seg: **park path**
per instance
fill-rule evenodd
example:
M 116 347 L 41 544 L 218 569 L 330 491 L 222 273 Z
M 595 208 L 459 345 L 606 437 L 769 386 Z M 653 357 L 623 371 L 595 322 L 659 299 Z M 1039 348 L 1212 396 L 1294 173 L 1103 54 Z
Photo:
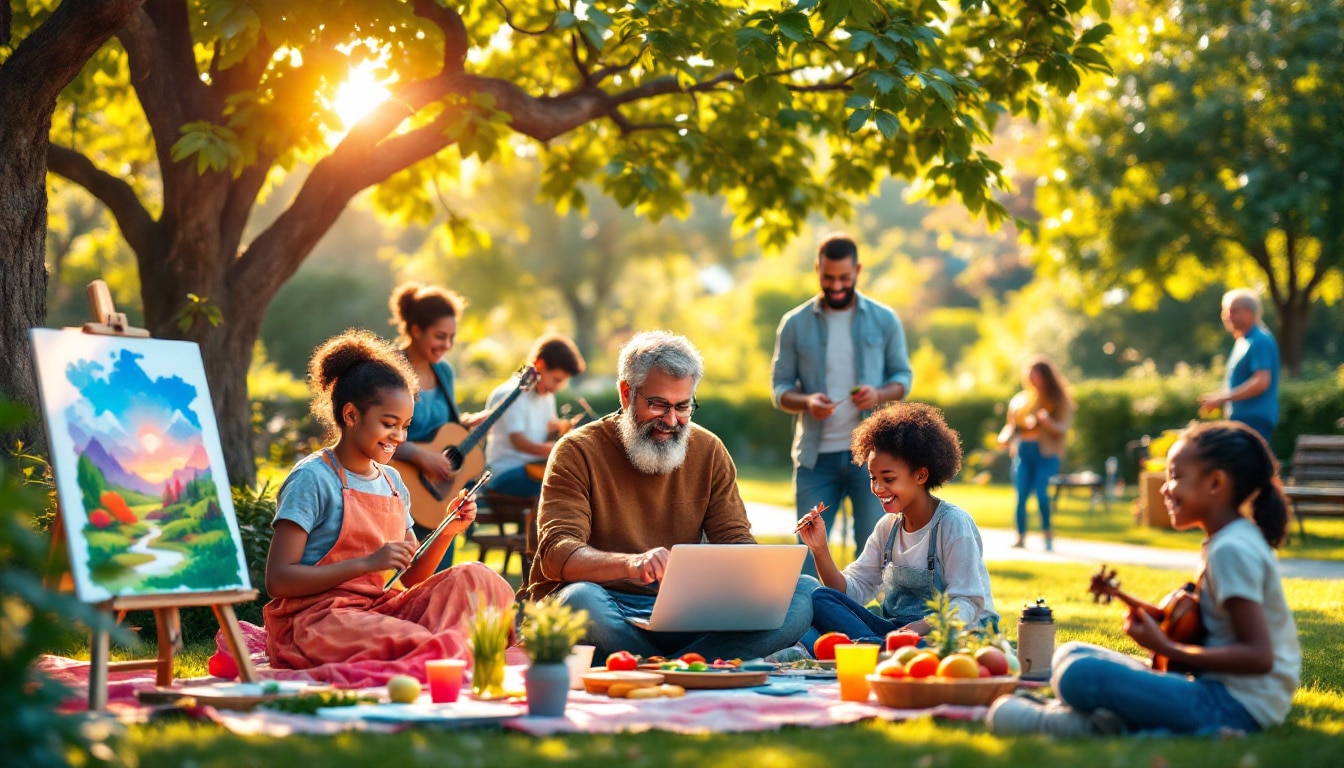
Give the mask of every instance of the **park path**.
M 1197 568 L 1199 557 L 1197 551 L 1169 549 L 1083 539 L 1055 538 L 1053 552 L 1045 552 L 1040 534 L 1028 534 L 1026 548 L 1019 549 L 1012 546 L 1016 538 L 1014 531 L 999 529 L 981 529 L 986 561 L 1080 562 L 1098 565 L 1132 565 L 1192 572 Z M 795 509 L 763 503 L 746 502 L 747 513 L 755 536 L 791 536 L 796 522 Z M 1344 579 L 1344 562 L 1290 558 L 1281 558 L 1278 564 L 1283 577 L 1315 579 Z

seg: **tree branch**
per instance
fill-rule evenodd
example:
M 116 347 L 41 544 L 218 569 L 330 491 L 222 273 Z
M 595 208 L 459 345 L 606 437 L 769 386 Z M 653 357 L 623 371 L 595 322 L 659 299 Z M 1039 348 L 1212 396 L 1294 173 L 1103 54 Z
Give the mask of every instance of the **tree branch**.
M 415 14 L 435 24 L 444 33 L 443 73 L 462 73 L 470 45 L 470 39 L 464 22 L 460 14 L 454 9 L 438 5 L 434 0 L 413 0 L 412 7 Z
M 513 30 L 522 34 L 533 36 L 539 36 L 547 33 L 554 29 L 555 23 L 554 17 L 544 28 L 535 31 L 526 29 L 518 26 L 514 23 L 511 9 L 506 4 L 503 0 L 495 0 L 504 13 L 505 19 L 505 23 Z
M 138 254 L 147 252 L 156 232 L 157 224 L 143 206 L 133 188 L 122 179 L 99 169 L 84 154 L 53 143 L 49 145 L 47 158 L 49 170 L 81 186 L 106 206 L 115 218 L 118 226 L 127 242 Z

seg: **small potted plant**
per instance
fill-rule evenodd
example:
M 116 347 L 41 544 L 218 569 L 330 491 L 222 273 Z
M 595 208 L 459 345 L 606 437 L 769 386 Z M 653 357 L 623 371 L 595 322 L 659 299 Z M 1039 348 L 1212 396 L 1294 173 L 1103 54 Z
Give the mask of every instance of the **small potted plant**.
M 486 603 L 483 595 L 473 595 L 471 600 L 475 613 L 471 626 L 469 640 L 473 656 L 471 693 L 474 698 L 486 700 L 502 698 L 505 694 L 503 688 L 507 649 L 513 624 L 512 619 L 513 611 L 500 609 Z
M 586 631 L 588 615 L 584 610 L 573 611 L 569 606 L 553 601 L 545 600 L 529 604 L 525 608 L 525 618 L 520 631 L 524 647 L 532 661 L 525 673 L 525 683 L 530 714 L 538 716 L 563 716 L 567 700 L 570 679 L 566 660 L 576 643 Z

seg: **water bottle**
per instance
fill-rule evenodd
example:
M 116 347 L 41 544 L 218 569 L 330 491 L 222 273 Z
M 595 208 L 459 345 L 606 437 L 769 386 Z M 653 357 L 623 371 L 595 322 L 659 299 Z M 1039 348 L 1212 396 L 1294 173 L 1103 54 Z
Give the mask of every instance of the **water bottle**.
M 1105 492 L 1107 500 L 1113 500 L 1117 498 L 1117 492 L 1118 458 L 1113 456 L 1105 459 Z
M 1021 667 L 1021 677 L 1025 680 L 1048 680 L 1051 673 L 1052 656 L 1054 652 L 1056 628 L 1051 609 L 1045 604 L 1044 598 L 1040 598 L 1032 605 L 1024 608 L 1018 627 L 1018 650 Z

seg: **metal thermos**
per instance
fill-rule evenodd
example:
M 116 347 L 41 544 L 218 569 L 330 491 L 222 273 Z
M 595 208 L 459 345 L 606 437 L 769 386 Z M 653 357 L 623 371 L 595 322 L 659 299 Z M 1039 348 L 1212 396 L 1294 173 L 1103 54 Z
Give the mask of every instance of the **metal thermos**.
M 1034 605 L 1025 607 L 1018 624 L 1018 652 L 1021 665 L 1021 677 L 1025 680 L 1048 680 L 1051 673 L 1052 658 L 1055 646 L 1056 625 L 1050 608 L 1046 606 L 1044 598 L 1039 598 Z

